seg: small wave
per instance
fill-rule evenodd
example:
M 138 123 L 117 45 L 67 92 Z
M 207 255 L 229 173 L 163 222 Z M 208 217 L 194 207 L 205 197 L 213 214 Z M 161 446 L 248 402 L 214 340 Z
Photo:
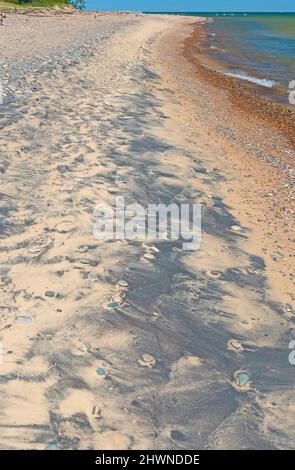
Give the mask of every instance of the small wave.
M 269 88 L 271 88 L 277 84 L 275 81 L 266 79 L 262 79 L 255 77 L 250 76 L 244 73 L 238 73 L 224 72 L 223 71 L 224 75 L 244 80 Z

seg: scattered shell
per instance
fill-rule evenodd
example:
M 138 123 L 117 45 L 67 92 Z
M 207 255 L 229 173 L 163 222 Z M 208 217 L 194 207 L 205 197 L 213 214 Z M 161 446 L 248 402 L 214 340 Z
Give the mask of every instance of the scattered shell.
M 143 354 L 139 359 L 138 361 L 140 365 L 150 368 L 154 367 L 156 364 L 156 360 L 154 357 L 149 354 Z
M 250 379 L 249 375 L 245 372 L 238 372 L 236 375 L 236 384 L 240 387 L 244 387 L 249 384 Z
M 239 226 L 237 225 L 233 225 L 229 228 L 233 231 L 235 232 L 239 232 L 243 229 Z
M 160 253 L 160 251 L 156 246 L 152 246 L 151 249 L 154 253 Z
M 128 282 L 125 280 L 119 280 L 118 285 L 119 286 L 123 288 L 128 288 Z
M 243 352 L 244 350 L 244 348 L 242 344 L 236 340 L 233 339 L 228 341 L 228 349 L 237 352 Z
M 93 281 L 97 281 L 98 279 L 97 274 L 93 272 L 89 272 L 87 276 L 88 280 Z
M 79 247 L 79 251 L 82 253 L 84 253 L 88 251 L 89 249 L 89 247 L 87 245 L 83 245 Z
M 154 261 L 156 258 L 153 254 L 149 253 L 145 253 L 144 256 L 145 259 L 149 261 Z
M 36 254 L 34 253 L 39 253 L 46 247 L 42 246 L 33 246 L 35 247 L 31 247 L 29 251 L 31 252 L 29 253 Z
M 212 270 L 208 272 L 208 274 L 210 277 L 219 278 L 221 276 L 222 272 L 217 270 Z

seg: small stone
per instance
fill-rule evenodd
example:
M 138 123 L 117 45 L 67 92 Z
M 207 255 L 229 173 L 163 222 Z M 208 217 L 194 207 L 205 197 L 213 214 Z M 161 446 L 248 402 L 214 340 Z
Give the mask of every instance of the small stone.
M 236 340 L 230 340 L 228 343 L 228 349 L 229 349 L 236 352 L 243 352 L 244 350 L 244 348 L 241 343 L 240 343 Z
M 156 364 L 156 359 L 152 356 L 149 354 L 143 354 L 139 360 L 138 361 L 140 365 L 151 368 L 155 366 Z
M 149 261 L 154 261 L 156 258 L 153 254 L 149 253 L 145 253 L 144 256 L 145 259 Z
M 79 251 L 82 253 L 86 253 L 89 249 L 90 248 L 86 245 L 83 245 L 79 247 Z
M 250 379 L 248 374 L 246 372 L 243 372 L 236 374 L 236 382 L 239 387 L 243 387 L 247 385 L 248 384 Z
M 156 246 L 152 246 L 151 249 L 154 253 L 160 253 L 160 251 Z
M 96 369 L 96 373 L 100 376 L 105 376 L 105 369 L 103 367 L 99 367 Z
M 50 290 L 49 290 L 45 292 L 45 296 L 48 297 L 52 298 L 55 297 L 55 292 Z
M 91 260 L 87 258 L 81 258 L 80 261 L 81 264 L 91 264 Z
M 64 275 L 64 271 L 62 270 L 58 270 L 58 272 L 57 270 L 55 274 L 59 277 L 63 277 Z
M 115 309 L 119 307 L 119 303 L 114 301 L 110 302 L 107 306 L 108 309 Z
M 98 279 L 97 274 L 92 272 L 90 272 L 89 274 L 88 272 L 87 278 L 88 280 L 93 281 L 97 281 Z
M 239 226 L 237 225 L 233 225 L 229 228 L 233 231 L 235 232 L 239 232 L 243 229 Z

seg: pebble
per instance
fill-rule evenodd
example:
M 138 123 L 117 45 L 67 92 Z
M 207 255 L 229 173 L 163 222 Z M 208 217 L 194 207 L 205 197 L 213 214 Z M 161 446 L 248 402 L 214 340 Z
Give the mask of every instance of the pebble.
M 295 308 L 294 310 L 291 304 L 287 304 L 285 305 L 286 309 L 287 312 L 292 314 L 295 315 Z
M 120 304 L 117 302 L 114 301 L 110 302 L 107 306 L 108 309 L 114 309 L 118 308 Z
M 149 253 L 145 253 L 144 256 L 145 259 L 149 261 L 154 261 L 156 258 L 153 254 Z
M 89 249 L 89 247 L 87 245 L 83 245 L 79 247 L 79 251 L 82 253 L 84 253 L 88 251 Z
M 99 367 L 96 369 L 96 373 L 100 376 L 105 376 L 105 369 L 103 367 Z
M 87 258 L 81 258 L 80 261 L 81 264 L 90 264 L 91 262 L 91 260 Z
M 237 225 L 233 225 L 229 228 L 233 231 L 235 232 L 239 232 L 243 229 L 239 226 Z
M 88 280 L 93 281 L 97 281 L 98 279 L 97 274 L 92 272 L 90 272 L 89 274 L 88 272 L 87 278 Z
M 152 246 L 151 249 L 154 253 L 160 253 L 160 251 L 156 246 Z
M 55 297 L 55 292 L 50 290 L 49 290 L 45 292 L 45 296 L 48 297 L 52 298 Z
M 236 373 L 236 383 L 239 387 L 243 387 L 247 385 L 248 384 L 250 380 L 249 376 L 246 372 Z
M 156 364 L 156 360 L 152 355 L 144 353 L 138 361 L 140 365 L 151 368 L 155 366 Z
M 229 349 L 236 352 L 243 352 L 244 350 L 244 349 L 243 345 L 236 340 L 230 340 L 228 343 L 228 349 Z

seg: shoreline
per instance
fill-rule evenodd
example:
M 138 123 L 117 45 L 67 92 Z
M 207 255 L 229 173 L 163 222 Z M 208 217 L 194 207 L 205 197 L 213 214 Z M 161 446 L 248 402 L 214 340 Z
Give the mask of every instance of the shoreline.
M 240 119 L 243 120 L 243 113 L 248 113 L 260 122 L 277 130 L 286 138 L 290 141 L 290 147 L 294 150 L 295 142 L 295 109 L 291 105 L 278 103 L 272 97 L 272 91 L 263 89 L 263 92 L 268 98 L 259 95 L 259 85 L 255 85 L 239 79 L 227 76 L 220 71 L 208 68 L 213 62 L 202 50 L 200 43 L 202 40 L 202 26 L 196 26 L 190 36 L 185 40 L 183 53 L 186 58 L 195 65 L 195 72 L 199 79 L 207 80 L 218 88 L 222 89 L 229 93 L 228 97 L 231 101 L 235 108 L 241 110 Z M 291 160 L 290 164 L 294 167 L 295 162 Z

